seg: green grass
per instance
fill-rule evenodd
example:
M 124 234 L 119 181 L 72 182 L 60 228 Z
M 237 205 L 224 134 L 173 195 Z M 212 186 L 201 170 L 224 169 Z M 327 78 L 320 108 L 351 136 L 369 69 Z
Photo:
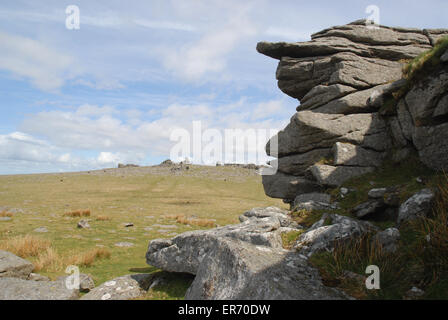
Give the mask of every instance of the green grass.
M 415 286 L 426 291 L 424 299 L 448 299 L 448 240 L 448 177 L 443 174 L 426 169 L 415 159 L 399 166 L 388 163 L 378 171 L 347 182 L 345 186 L 357 189 L 341 200 L 342 208 L 338 213 L 349 215 L 350 208 L 366 200 L 368 190 L 374 187 L 380 187 L 399 186 L 400 202 L 404 201 L 416 192 L 426 187 L 430 188 L 436 192 L 436 201 L 430 216 L 408 223 L 400 228 L 401 234 L 398 251 L 392 254 L 384 252 L 379 245 L 372 242 L 372 234 L 344 243 L 337 244 L 333 252 L 320 252 L 315 254 L 310 258 L 310 262 L 319 269 L 325 284 L 341 288 L 354 297 L 361 299 L 402 299 L 406 291 Z M 344 276 L 344 272 L 348 270 L 364 276 L 367 265 L 376 265 L 380 268 L 381 290 L 367 290 L 363 281 L 350 279 Z M 376 224 L 384 229 L 395 225 L 394 221 L 384 221 Z M 417 176 L 423 179 L 424 185 L 416 181 Z M 430 242 L 425 238 L 430 233 Z
M 322 218 L 323 212 L 314 211 L 310 211 L 304 209 L 300 210 L 294 210 L 290 213 L 294 221 L 306 228 L 312 227 L 311 226 Z
M 408 81 L 413 82 L 418 79 L 422 76 L 432 71 L 440 65 L 440 58 L 445 52 L 448 48 L 448 37 L 442 37 L 436 44 L 433 49 L 430 50 L 421 54 L 411 61 L 404 69 L 404 76 Z
M 417 156 L 412 156 L 406 162 L 398 164 L 394 163 L 390 160 L 386 160 L 382 167 L 371 173 L 349 180 L 343 184 L 343 187 L 356 191 L 350 192 L 345 196 L 341 197 L 340 192 L 340 188 L 335 188 L 327 191 L 332 195 L 333 201 L 338 201 L 340 208 L 332 212 L 342 215 L 351 216 L 351 210 L 358 205 L 368 200 L 368 191 L 374 188 L 383 188 L 394 187 L 399 196 L 401 203 L 420 190 L 426 187 L 430 187 L 434 188 L 441 180 L 441 176 L 421 163 Z M 393 222 L 389 221 L 383 221 L 381 222 L 373 222 L 381 228 L 386 228 L 392 226 Z M 423 179 L 424 184 L 417 182 L 417 178 Z
M 407 94 L 412 87 L 415 84 L 440 68 L 441 63 L 440 58 L 448 48 L 448 37 L 442 37 L 432 49 L 422 53 L 418 56 L 407 63 L 403 68 L 403 78 L 407 80 L 405 85 L 397 91 L 392 93 L 386 98 L 384 103 L 379 112 L 383 115 L 395 114 L 398 101 Z
M 246 174 L 248 170 L 223 167 L 210 167 L 190 166 L 190 170 L 184 171 L 182 175 L 175 175 L 168 173 L 132 175 L 115 171 L 102 174 L 73 173 L 30 175 L 0 176 L 0 206 L 23 209 L 24 213 L 15 213 L 10 221 L 0 222 L 0 242 L 18 236 L 31 234 L 51 241 L 51 246 L 63 257 L 76 253 L 83 253 L 102 245 L 111 252 L 110 258 L 96 260 L 90 267 L 80 267 L 81 271 L 92 275 L 97 285 L 116 277 L 132 273 L 147 272 L 158 272 L 157 268 L 149 267 L 145 261 L 145 253 L 150 240 L 158 238 L 168 238 L 186 231 L 207 229 L 199 226 L 177 223 L 171 216 L 182 214 L 188 217 L 194 216 L 200 219 L 214 219 L 217 225 L 238 224 L 238 216 L 253 207 L 274 206 L 286 208 L 281 200 L 268 198 L 264 193 L 260 176 Z M 172 284 L 158 289 L 160 294 L 155 293 L 147 297 L 170 299 L 178 298 L 186 291 L 185 279 L 181 277 L 178 284 L 173 276 Z M 81 217 L 89 220 L 91 229 L 77 229 L 77 222 L 82 218 L 64 216 L 64 212 L 80 210 L 90 209 L 91 217 Z M 64 267 L 57 271 L 43 269 L 40 273 L 54 279 L 64 273 Z M 119 248 L 114 245 L 118 242 L 130 242 L 135 244 L 130 248 Z M 177 226 L 165 233 L 162 227 L 154 227 L 155 224 Z M 48 229 L 48 233 L 36 233 L 35 229 L 44 226 Z M 124 227 L 125 222 L 132 222 L 135 226 L 128 228 Z M 107 216 L 110 220 L 96 220 L 101 216 Z M 36 257 L 30 257 L 30 261 L 35 261 Z
M 300 236 L 304 231 L 305 230 L 299 230 L 295 231 L 287 232 L 281 234 L 283 248 L 287 249 L 291 249 L 293 245 Z

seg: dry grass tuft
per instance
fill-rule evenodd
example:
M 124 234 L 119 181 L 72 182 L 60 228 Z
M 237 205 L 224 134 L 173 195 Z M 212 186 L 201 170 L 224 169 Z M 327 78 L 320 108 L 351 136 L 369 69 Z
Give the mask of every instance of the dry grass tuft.
M 96 217 L 96 221 L 109 221 L 112 219 L 108 216 L 104 215 L 101 215 Z
M 424 299 L 448 299 L 448 176 L 445 175 L 434 189 L 436 190 L 436 197 L 432 212 L 429 216 L 411 221 L 401 226 L 399 248 L 395 253 L 384 252 L 379 244 L 372 241 L 371 235 L 336 245 L 334 251 L 317 253 L 310 258 L 310 262 L 320 270 L 324 283 L 341 288 L 351 295 L 358 298 L 383 299 L 401 299 L 407 290 L 415 286 L 425 291 Z M 344 276 L 345 270 L 351 271 L 361 275 L 365 275 L 365 268 L 369 265 L 376 265 L 380 268 L 381 280 L 381 290 L 366 290 L 362 282 L 354 283 L 353 279 L 348 279 Z
M 67 256 L 61 256 L 57 251 L 50 247 L 48 248 L 37 257 L 37 259 L 34 263 L 35 267 L 35 271 L 39 271 L 43 269 L 47 271 L 57 272 L 65 269 L 69 265 L 75 265 L 83 267 L 87 267 L 92 266 L 95 261 L 99 259 L 108 259 L 111 255 L 110 251 L 106 248 L 95 248 L 90 250 L 86 252 L 78 253 L 73 253 Z
M 281 236 L 283 248 L 288 249 L 292 249 L 294 244 L 300 236 L 304 231 L 305 230 L 296 230 L 298 231 L 285 232 L 281 234 Z
M 203 227 L 214 227 L 215 225 L 215 221 L 210 219 L 188 217 L 183 214 L 178 214 L 176 215 L 167 215 L 167 218 L 174 219 L 175 219 L 177 223 L 188 225 L 193 225 Z
M 322 213 L 309 211 L 305 209 L 297 210 L 296 211 L 294 207 L 293 212 L 291 212 L 291 215 L 294 221 L 295 221 L 299 224 L 306 227 L 310 227 L 316 222 L 320 220 L 322 216 Z
M 22 257 L 22 258 L 38 256 L 42 252 L 48 249 L 51 245 L 50 241 L 45 239 L 30 235 L 23 236 L 19 236 L 8 239 L 0 242 L 0 249 L 11 252 L 18 256 Z
M 439 39 L 433 49 L 428 51 L 424 52 L 414 59 L 408 64 L 405 66 L 403 72 L 406 79 L 413 80 L 419 76 L 419 74 L 429 71 L 440 64 L 440 58 L 445 52 L 448 48 L 448 37 L 444 37 Z
M 81 266 L 86 267 L 90 266 L 98 259 L 106 259 L 110 258 L 111 254 L 108 248 L 95 248 L 86 252 L 80 253 L 76 253 L 70 256 L 66 259 L 66 263 L 69 264 Z
M 91 215 L 91 213 L 90 209 L 85 209 L 87 210 L 79 210 L 66 212 L 65 211 L 64 216 L 75 217 L 87 217 Z
M 35 261 L 33 263 L 35 267 L 34 271 L 39 271 L 43 269 L 56 272 L 62 270 L 69 265 L 76 265 L 86 267 L 91 266 L 96 260 L 109 258 L 111 254 L 108 248 L 95 248 L 85 252 L 77 253 L 73 253 L 66 256 L 61 256 L 51 245 L 51 241 L 30 235 L 26 235 L 24 236 L 19 236 L 4 240 L 0 242 L 0 249 L 14 253 L 14 254 L 23 258 L 36 257 Z
M 1 211 L 3 212 L 0 212 L 0 217 L 13 217 L 14 214 L 10 212 L 5 211 Z
M 36 272 L 40 271 L 44 269 L 50 271 L 58 271 L 62 270 L 64 265 L 61 257 L 51 246 L 44 251 L 39 254 L 36 260 L 33 264 L 35 265 L 34 271 Z
M 439 67 L 441 63 L 440 58 L 445 52 L 448 48 L 448 37 L 444 37 L 439 39 L 435 45 L 431 50 L 424 52 L 412 60 L 403 67 L 403 77 L 407 80 L 407 84 L 403 88 L 392 94 L 397 101 L 405 95 L 413 84 L 422 79 L 429 74 L 435 70 Z

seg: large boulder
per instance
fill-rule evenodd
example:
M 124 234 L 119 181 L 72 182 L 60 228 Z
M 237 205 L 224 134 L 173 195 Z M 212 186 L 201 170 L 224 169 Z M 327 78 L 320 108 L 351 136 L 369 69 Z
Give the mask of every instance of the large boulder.
M 276 59 L 280 59 L 284 57 L 299 58 L 317 56 L 322 56 L 334 54 L 342 52 L 349 52 L 364 57 L 376 57 L 389 60 L 398 61 L 404 59 L 411 59 L 432 48 L 430 44 L 409 44 L 403 45 L 399 44 L 381 45 L 374 45 L 355 42 L 345 38 L 331 36 L 318 38 L 308 42 L 287 43 L 283 42 L 274 43 L 268 42 L 259 42 L 257 45 L 258 52 Z M 371 34 L 375 34 L 376 30 L 371 30 Z
M 12 277 L 16 278 L 27 279 L 30 275 L 34 268 L 34 265 L 30 262 L 15 255 L 11 253 L 6 251 L 0 250 L 0 278 L 7 277 Z
M 344 114 L 369 113 L 376 112 L 381 106 L 376 102 L 377 96 L 389 88 L 390 85 L 386 84 L 382 84 L 384 85 L 379 85 L 372 88 L 364 89 L 348 94 L 340 98 L 335 99 L 328 102 L 316 108 L 310 108 L 316 112 L 331 114 Z M 297 111 L 302 110 L 302 106 L 298 106 Z
M 79 298 L 79 290 L 73 289 L 68 289 L 63 281 L 42 281 L 26 280 L 15 278 L 3 277 L 5 278 L 0 278 L 0 300 L 74 300 Z
M 324 186 L 335 187 L 341 186 L 345 182 L 353 178 L 358 177 L 371 172 L 376 168 L 372 167 L 366 167 L 344 166 L 334 166 L 317 164 L 309 168 L 314 177 L 320 184 Z
M 415 127 L 413 135 L 413 142 L 418 151 L 419 155 L 421 161 L 430 168 L 438 170 L 448 170 L 448 123 L 445 123 L 433 126 Z
M 382 163 L 385 157 L 385 152 L 379 152 L 368 149 L 363 148 L 349 143 L 336 142 L 333 148 L 333 163 L 336 165 L 354 166 L 367 167 L 379 167 Z
M 337 142 L 346 142 L 366 148 L 381 152 L 387 150 L 391 145 L 391 139 L 387 131 L 386 122 L 377 113 L 355 114 L 350 115 L 319 113 L 306 110 L 298 112 L 292 117 L 290 122 L 285 129 L 281 130 L 278 134 L 271 139 L 277 139 L 278 143 L 278 155 L 272 154 L 274 156 L 283 157 L 307 152 L 314 149 L 331 148 Z M 271 155 L 269 141 L 266 147 L 267 155 Z
M 411 221 L 416 219 L 420 217 L 426 217 L 430 212 L 435 195 L 430 189 L 423 189 L 411 197 L 407 200 L 400 206 L 398 215 L 397 224 L 400 225 L 405 222 Z
M 344 242 L 363 235 L 369 232 L 376 231 L 378 228 L 368 222 L 360 221 L 344 216 L 333 214 L 324 214 L 320 221 L 316 222 L 313 226 L 299 237 L 294 245 L 294 248 L 308 257 L 319 251 L 332 251 L 336 243 Z M 328 220 L 329 225 L 325 225 Z
M 305 172 L 307 168 L 319 161 L 326 158 L 330 158 L 332 153 L 330 148 L 318 148 L 320 149 L 315 149 L 308 152 L 293 155 L 289 156 L 285 156 L 278 159 L 271 160 L 270 163 L 273 166 L 277 165 L 280 172 L 291 175 L 301 175 Z
M 301 100 L 316 86 L 324 83 L 328 85 L 342 85 L 347 87 L 338 87 L 335 93 L 341 90 L 346 92 L 352 89 L 368 88 L 399 79 L 402 74 L 402 64 L 398 62 L 375 58 L 364 58 L 349 52 L 343 52 L 328 56 L 316 56 L 301 58 L 282 57 L 278 66 L 276 75 L 279 88 L 285 93 L 297 99 Z M 327 97 L 328 100 L 333 94 Z M 335 98 L 340 95 L 336 94 Z M 309 99 L 305 99 L 305 103 Z
M 80 299 L 82 300 L 128 300 L 137 298 L 145 294 L 154 279 L 154 275 L 150 274 L 135 274 L 131 275 L 125 275 L 106 282 L 91 290 Z
M 247 221 L 251 219 L 256 219 L 271 218 L 278 219 L 281 227 L 296 227 L 297 225 L 290 217 L 288 214 L 288 211 L 275 207 L 268 207 L 264 208 L 258 207 L 260 208 L 254 208 L 245 212 L 239 218 L 239 222 L 243 222 Z M 254 220 L 255 224 L 259 220 Z
M 436 45 L 439 40 L 447 36 L 448 36 L 448 30 L 446 29 L 424 29 L 423 31 L 426 36 L 430 39 L 431 45 Z
M 396 228 L 389 228 L 385 230 L 379 232 L 373 237 L 373 241 L 375 245 L 376 244 L 380 245 L 384 253 L 392 253 L 396 252 L 399 246 L 400 234 L 399 230 Z
M 448 71 L 444 68 L 443 68 L 421 81 L 417 82 L 406 95 L 405 100 L 414 123 L 417 127 L 432 124 L 438 117 L 442 117 L 448 114 L 448 109 L 446 97 L 448 96 L 447 90 L 448 86 Z
M 269 207 L 254 209 L 245 213 L 240 219 L 242 223 L 238 225 L 232 225 L 211 230 L 187 232 L 172 239 L 154 240 L 149 243 L 147 255 L 147 263 L 167 271 L 188 273 L 196 275 L 195 279 L 186 294 L 186 299 L 344 299 L 348 297 L 337 290 L 325 287 L 322 283 L 318 271 L 309 265 L 305 258 L 292 251 L 282 249 L 281 232 L 293 230 L 294 222 L 280 209 Z
M 448 84 L 447 67 L 443 57 L 441 67 L 412 84 L 403 78 L 402 70 L 406 60 L 414 58 L 433 47 L 439 39 L 448 34 L 448 29 L 421 29 L 380 26 L 372 27 L 371 21 L 359 20 L 346 25 L 332 27 L 313 34 L 311 41 L 291 43 L 280 42 L 276 43 L 261 42 L 257 45 L 258 52 L 279 60 L 276 76 L 279 88 L 285 93 L 301 101 L 289 124 L 269 141 L 266 147 L 267 154 L 277 159 L 272 161 L 280 173 L 263 178 L 263 184 L 267 195 L 291 202 L 293 197 L 310 191 L 302 187 L 316 181 L 323 186 L 338 186 L 351 177 L 360 176 L 381 166 L 388 156 L 396 163 L 401 162 L 417 150 L 423 163 L 434 169 L 448 169 L 448 132 L 446 122 L 448 115 L 448 97 L 446 90 Z M 405 96 L 395 103 L 398 93 Z
M 318 85 L 312 88 L 300 101 L 301 103 L 297 111 L 301 110 L 310 109 L 314 109 L 321 106 L 326 104 L 331 101 L 336 99 L 341 98 L 349 94 L 357 91 L 357 89 L 346 85 L 336 84 L 331 85 Z
M 80 292 L 86 293 L 95 288 L 95 284 L 93 279 L 91 275 L 82 273 L 80 273 L 79 276 L 79 288 Z M 61 281 L 65 283 L 70 276 L 62 276 L 58 278 L 57 277 L 57 281 Z M 68 280 L 71 281 L 71 279 Z
M 304 177 L 296 176 L 285 174 L 281 172 L 277 172 L 276 174 L 272 175 L 262 175 L 262 181 L 265 192 L 267 195 L 273 198 L 288 199 L 292 200 L 298 195 L 304 193 L 308 193 L 321 191 L 322 187 L 316 182 L 308 179 Z
M 146 256 L 147 262 L 149 264 L 170 272 L 183 272 L 196 274 L 198 268 L 205 256 L 209 254 L 215 244 L 211 240 L 215 238 L 226 238 L 248 242 L 254 245 L 279 248 L 281 245 L 281 232 L 280 227 L 287 226 L 287 221 L 292 221 L 284 214 L 271 208 L 267 208 L 263 210 L 258 209 L 256 214 L 252 212 L 241 217 L 242 223 L 237 225 L 232 225 L 204 231 L 196 231 L 186 232 L 179 235 L 170 240 L 162 239 L 157 239 L 150 242 Z M 263 215 L 259 212 L 263 211 Z
M 337 204 L 330 204 L 331 200 L 331 195 L 324 193 L 308 193 L 304 194 L 300 194 L 294 199 L 293 206 L 294 210 L 305 210 L 309 211 L 318 210 L 334 210 L 338 208 Z
M 192 300 L 204 299 L 249 300 L 333 300 L 348 299 L 346 295 L 336 289 L 325 287 L 322 283 L 318 271 L 310 266 L 304 258 L 293 252 L 273 249 L 269 247 L 252 245 L 246 242 L 231 240 L 224 238 L 213 238 L 211 249 L 197 270 L 195 279 L 186 294 L 185 299 Z
M 405 97 L 398 102 L 397 109 L 397 116 L 403 137 L 408 141 L 410 141 L 418 152 L 421 161 L 430 168 L 437 170 L 448 170 L 448 125 L 447 121 L 448 115 L 448 70 L 446 66 L 437 69 L 431 74 L 414 83 Z M 396 137 L 397 128 L 393 132 Z M 404 144 L 403 139 L 401 144 Z

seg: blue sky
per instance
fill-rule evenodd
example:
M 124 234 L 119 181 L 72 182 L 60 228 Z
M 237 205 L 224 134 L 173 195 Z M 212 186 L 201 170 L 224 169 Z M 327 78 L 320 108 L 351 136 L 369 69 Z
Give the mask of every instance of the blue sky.
M 247 1 L 222 0 L 100 1 L 33 1 L 3 0 L 0 7 L 0 174 L 75 171 L 115 166 L 119 163 L 156 164 L 169 157 L 174 142 L 169 140 L 172 130 L 179 128 L 191 129 L 192 121 L 201 121 L 204 128 L 282 129 L 293 114 L 298 102 L 280 92 L 275 81 L 276 61 L 257 53 L 255 49 L 257 41 L 306 41 L 312 33 L 334 25 L 340 25 L 369 16 L 365 12 L 366 7 L 373 4 L 380 8 L 380 23 L 385 25 L 424 28 L 445 28 L 448 2 L 443 0 L 415 1 L 269 1 L 265 0 Z M 80 30 L 68 30 L 65 25 L 66 9 L 71 4 L 80 8 Z

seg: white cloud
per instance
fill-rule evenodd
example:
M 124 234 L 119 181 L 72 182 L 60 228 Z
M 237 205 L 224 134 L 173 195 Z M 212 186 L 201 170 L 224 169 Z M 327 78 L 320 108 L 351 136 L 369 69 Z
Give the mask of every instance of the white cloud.
M 118 156 L 110 152 L 101 152 L 98 157 L 97 160 L 100 164 L 105 164 L 118 162 Z
M 76 110 L 76 114 L 82 116 L 97 116 L 115 114 L 119 112 L 113 107 L 109 106 L 107 106 L 99 107 L 95 105 L 85 104 L 83 105 L 82 105 Z
M 70 56 L 56 51 L 50 48 L 38 41 L 25 37 L 9 34 L 4 32 L 0 32 L 0 69 L 8 70 L 17 76 L 27 78 L 37 87 L 43 90 L 53 90 L 62 86 L 67 78 L 73 77 L 74 72 L 71 68 L 74 59 Z
M 288 120 L 273 120 L 272 116 L 286 109 L 281 101 L 269 101 L 265 103 L 249 103 L 246 98 L 242 98 L 234 103 L 212 106 L 204 103 L 187 105 L 179 104 L 173 104 L 155 114 L 153 119 L 141 119 L 137 121 L 134 117 L 144 115 L 139 111 L 120 111 L 112 107 L 104 106 L 83 105 L 73 110 L 62 110 L 41 112 L 27 117 L 20 128 L 27 133 L 27 137 L 36 136 L 44 137 L 55 150 L 69 149 L 72 153 L 81 150 L 99 153 L 91 165 L 114 166 L 118 163 L 138 163 L 149 155 L 156 156 L 168 156 L 176 142 L 169 140 L 174 129 L 185 129 L 192 134 L 193 121 L 201 121 L 202 130 L 211 129 L 216 129 L 224 135 L 225 129 L 239 129 L 243 130 L 252 129 L 275 130 L 284 126 Z M 70 157 L 61 152 L 57 159 L 62 162 L 85 163 L 86 159 L 79 159 Z M 258 150 L 262 150 L 266 141 L 258 141 L 257 146 L 250 146 L 249 151 L 253 154 Z M 239 150 L 244 153 L 249 150 Z M 254 117 L 254 111 L 258 116 Z
M 209 31 L 205 32 L 200 39 L 187 44 L 178 49 L 172 48 L 167 49 L 164 61 L 167 68 L 172 71 L 175 75 L 190 81 L 195 81 L 199 80 L 207 73 L 213 73 L 215 74 L 224 70 L 226 66 L 229 53 L 245 38 L 252 36 L 256 33 L 256 28 L 252 22 L 249 14 L 251 5 L 236 5 L 228 16 L 228 22 L 211 27 Z
M 84 79 L 77 79 L 73 81 L 73 84 L 77 85 L 76 84 L 99 90 L 112 90 L 121 89 L 125 88 L 125 84 L 124 86 L 119 80 L 115 79 L 111 79 L 109 78 L 105 79 L 100 78 L 94 80 L 96 81 L 92 81 Z
M 284 105 L 283 100 L 272 100 L 270 101 L 262 102 L 258 103 L 253 111 L 252 118 L 252 119 L 256 120 L 266 118 L 278 117 L 279 115 L 283 115 L 290 114 L 291 110 Z
M 9 173 L 40 172 L 73 171 L 97 169 L 108 167 L 116 167 L 118 163 L 141 163 L 144 159 L 145 155 L 140 152 L 99 152 L 97 157 L 81 156 L 74 156 L 64 148 L 51 144 L 51 142 L 36 138 L 28 134 L 21 132 L 15 132 L 8 134 L 0 135 L 0 174 Z
M 140 153 L 125 153 L 119 152 L 115 153 L 111 152 L 100 152 L 96 160 L 99 165 L 104 166 L 117 166 L 118 163 L 123 163 L 125 164 L 132 163 L 136 164 L 143 160 L 144 156 L 144 154 Z
M 21 160 L 37 162 L 55 161 L 57 158 L 51 151 L 51 146 L 47 142 L 35 138 L 27 134 L 20 132 L 15 132 L 5 135 L 0 135 L 0 159 L 7 160 Z
M 276 37 L 287 40 L 292 41 L 306 41 L 310 40 L 310 37 L 313 32 L 309 32 L 285 27 L 281 27 L 271 26 L 266 29 L 265 34 L 272 37 Z
M 136 25 L 141 26 L 146 28 L 157 29 L 173 30 L 178 31 L 185 31 L 192 32 L 196 30 L 196 28 L 190 25 L 169 21 L 157 21 L 142 19 L 137 19 L 133 21 Z

